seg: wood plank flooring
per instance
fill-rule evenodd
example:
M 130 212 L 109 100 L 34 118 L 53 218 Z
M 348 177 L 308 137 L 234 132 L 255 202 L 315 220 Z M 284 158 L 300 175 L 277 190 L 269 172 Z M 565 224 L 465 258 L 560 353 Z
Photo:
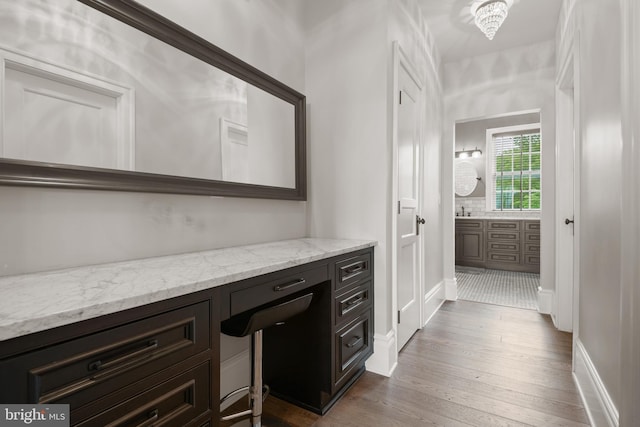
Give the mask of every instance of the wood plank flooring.
M 425 328 L 415 334 L 399 355 L 398 366 L 391 379 L 367 372 L 323 418 L 271 397 L 266 400 L 265 418 L 275 417 L 292 426 L 302 427 L 311 426 L 453 426 L 588 426 L 588 419 L 571 375 L 571 334 L 556 331 L 549 317 L 533 311 L 466 301 L 446 302 Z

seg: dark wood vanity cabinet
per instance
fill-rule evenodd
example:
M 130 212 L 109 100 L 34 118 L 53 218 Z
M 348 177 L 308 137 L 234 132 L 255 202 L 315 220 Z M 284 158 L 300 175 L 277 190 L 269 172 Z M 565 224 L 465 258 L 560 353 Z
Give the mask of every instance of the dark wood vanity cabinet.
M 368 251 L 359 255 L 336 262 L 335 267 L 333 324 L 334 346 L 334 364 L 332 372 L 332 392 L 336 393 L 364 370 L 364 361 L 373 353 L 373 289 L 372 252 Z
M 283 280 L 277 280 L 270 283 L 292 283 L 290 279 L 305 279 L 306 284 L 291 296 L 313 292 L 313 300 L 308 310 L 290 321 L 264 331 L 264 379 L 275 396 L 322 415 L 337 401 L 365 370 L 365 361 L 373 353 L 373 249 L 366 249 L 327 260 L 319 264 L 315 263 Z M 327 276 L 317 275 L 315 281 L 308 280 L 305 272 L 316 273 L 324 267 Z M 250 284 L 240 284 L 244 288 Z
M 326 412 L 332 405 L 364 371 L 364 363 L 373 351 L 373 249 L 369 248 L 236 282 L 230 284 L 57 328 L 4 341 L 0 347 L 0 403 L 66 403 L 71 407 L 71 424 L 75 426 L 136 425 L 219 426 L 220 372 L 220 321 L 238 313 L 306 293 L 313 292 L 313 300 L 308 310 L 280 325 L 264 330 L 264 379 L 275 395 L 321 414 Z
M 523 263 L 526 265 L 531 267 L 533 272 L 539 272 L 540 264 L 540 221 L 524 221 L 523 248 Z
M 521 221 L 517 220 L 486 220 L 487 238 L 487 253 L 486 268 L 506 270 L 518 270 L 521 263 Z
M 220 385 L 216 371 L 219 361 L 218 343 L 219 329 L 215 299 L 211 295 L 200 293 L 142 307 L 11 340 L 1 354 L 0 369 L 3 386 L 0 390 L 0 400 L 4 403 L 64 403 L 70 405 L 72 426 L 103 426 L 117 421 L 116 425 L 149 425 L 163 423 L 169 425 L 200 426 L 218 415 L 218 408 L 210 402 L 211 391 Z
M 540 220 L 480 219 L 456 219 L 455 225 L 456 265 L 514 271 L 540 273 Z
M 456 220 L 455 235 L 455 259 L 457 265 L 476 267 L 483 267 L 485 262 L 485 221 L 473 219 L 466 219 L 462 220 Z

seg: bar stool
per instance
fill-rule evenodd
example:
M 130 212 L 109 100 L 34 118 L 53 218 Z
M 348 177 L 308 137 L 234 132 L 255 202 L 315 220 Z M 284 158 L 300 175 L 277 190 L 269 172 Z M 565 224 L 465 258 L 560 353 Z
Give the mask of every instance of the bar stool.
M 279 324 L 292 317 L 305 311 L 309 307 L 314 293 L 309 293 L 266 308 L 260 308 L 239 314 L 221 323 L 221 330 L 224 334 L 236 337 L 243 337 L 252 334 L 251 351 L 251 357 L 252 375 L 251 386 L 242 387 L 229 393 L 221 400 L 221 404 L 230 398 L 238 394 L 249 391 L 249 399 L 250 409 L 223 417 L 220 420 L 227 421 L 250 415 L 252 427 L 261 427 L 262 405 L 263 401 L 267 396 L 269 391 L 268 386 L 264 386 L 262 377 L 263 329 Z

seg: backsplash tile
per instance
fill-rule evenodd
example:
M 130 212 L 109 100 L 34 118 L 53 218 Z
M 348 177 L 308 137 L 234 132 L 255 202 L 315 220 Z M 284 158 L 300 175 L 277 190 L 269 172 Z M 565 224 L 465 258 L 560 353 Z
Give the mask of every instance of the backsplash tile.
M 540 218 L 540 211 L 486 211 L 486 197 L 455 197 L 455 209 L 456 215 L 462 215 L 462 207 L 464 206 L 465 217 L 470 212 L 472 217 L 489 217 L 532 218 Z

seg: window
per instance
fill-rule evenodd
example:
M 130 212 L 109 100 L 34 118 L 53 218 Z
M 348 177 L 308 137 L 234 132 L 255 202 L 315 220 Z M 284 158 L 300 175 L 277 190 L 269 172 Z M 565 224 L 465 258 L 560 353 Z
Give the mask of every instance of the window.
M 487 129 L 487 168 L 488 172 L 487 195 L 487 209 L 491 211 L 509 211 L 540 210 L 541 204 L 541 137 L 539 124 L 503 128 Z

